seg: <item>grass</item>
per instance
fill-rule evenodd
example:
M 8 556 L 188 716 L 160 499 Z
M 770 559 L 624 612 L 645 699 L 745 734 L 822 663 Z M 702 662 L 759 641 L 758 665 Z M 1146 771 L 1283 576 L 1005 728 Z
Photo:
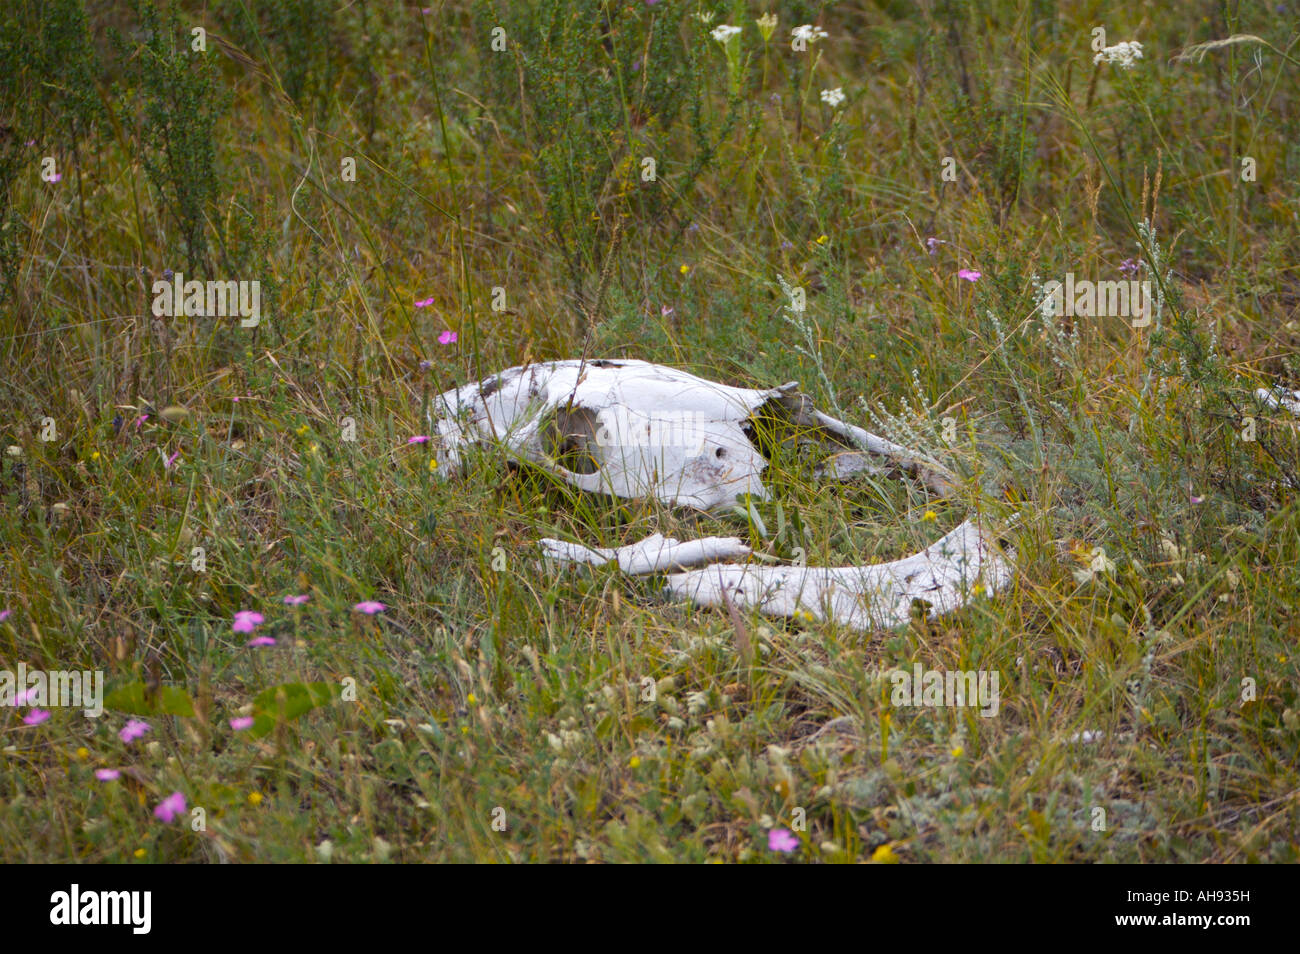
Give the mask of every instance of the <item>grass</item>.
M 0 669 L 102 670 L 109 710 L 97 721 L 65 707 L 33 726 L 20 708 L 0 714 L 0 861 L 1297 861 L 1299 847 L 1297 420 L 1253 401 L 1257 386 L 1299 387 L 1300 116 L 1295 21 L 1281 6 L 1188 1 L 1091 11 L 1024 0 L 921 4 L 774 3 L 779 25 L 764 42 L 753 4 L 448 3 L 430 8 L 323 0 L 150 5 L 20 0 L 0 15 L 6 72 L 0 102 L 0 449 Z M 758 524 L 576 495 L 485 450 L 450 480 L 432 464 L 424 413 L 433 394 L 529 359 L 640 357 L 739 385 L 801 384 L 824 408 L 948 461 L 965 479 L 952 501 L 897 482 L 854 481 L 827 491 L 801 455 L 777 454 Z M 742 613 L 750 655 L 730 615 L 665 601 L 655 581 L 548 570 L 535 560 L 540 536 L 617 546 L 649 533 L 738 535 L 784 559 L 803 547 L 809 564 L 880 561 L 920 550 L 974 509 L 1015 524 L 1016 583 L 943 618 L 871 634 Z M 1115 317 L 1044 316 L 1040 288 L 1049 279 L 1124 280 L 1135 267 L 1161 299 L 1149 328 Z M 262 282 L 262 319 L 152 316 L 152 284 L 169 269 L 191 278 Z M 914 666 L 998 673 L 1000 710 L 894 707 L 887 670 Z M 1097 25 L 1109 44 L 1139 39 L 1145 54 L 1132 69 L 1093 62 Z M 276 645 L 251 649 L 231 621 L 256 610 Z M 810 22 L 829 34 L 794 52 L 790 29 Z M 179 790 L 187 812 L 168 824 L 152 808 Z M 796 851 L 769 851 L 770 829 L 793 829 Z M 723 22 L 743 29 L 725 50 L 708 32 Z M 151 724 L 139 740 L 118 736 L 129 717 Z M 792 288 L 807 292 L 799 327 L 787 305 Z

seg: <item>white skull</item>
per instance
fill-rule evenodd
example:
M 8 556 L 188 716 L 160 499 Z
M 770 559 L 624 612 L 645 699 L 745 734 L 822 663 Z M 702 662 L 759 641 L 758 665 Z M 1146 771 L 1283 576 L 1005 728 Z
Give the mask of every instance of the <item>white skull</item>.
M 680 370 L 637 360 L 579 360 L 574 359 L 511 368 L 485 380 L 440 394 L 429 414 L 440 438 L 437 451 L 443 471 L 460 469 L 463 448 L 472 442 L 493 441 L 583 490 L 629 498 L 654 497 L 669 505 L 709 510 L 728 508 L 744 495 L 767 499 L 761 476 L 767 462 L 751 441 L 747 426 L 764 405 L 799 425 L 806 439 L 829 441 L 843 450 L 831 470 L 839 476 L 861 470 L 879 471 L 872 457 L 944 485 L 946 481 L 938 465 L 921 466 L 908 450 L 815 411 L 793 383 L 770 389 L 746 389 L 711 382 Z
M 838 452 L 823 472 L 839 477 L 861 471 L 918 477 L 941 494 L 951 489 L 951 474 L 938 463 L 816 410 L 793 383 L 762 391 L 717 384 L 676 369 L 635 360 L 566 360 L 509 369 L 481 382 L 440 394 L 429 414 L 439 436 L 437 451 L 443 474 L 460 468 L 466 445 L 491 441 L 581 489 L 627 498 L 652 497 L 674 506 L 725 510 L 744 494 L 767 498 L 760 477 L 767 463 L 750 438 L 753 419 L 770 416 L 793 424 L 794 440 L 832 445 Z M 775 566 L 710 562 L 753 557 L 750 547 L 737 538 L 710 537 L 684 542 L 655 534 L 635 544 L 607 550 L 549 538 L 539 542 L 547 558 L 563 564 L 615 562 L 622 572 L 634 575 L 666 571 L 669 591 L 704 605 L 752 607 L 777 616 L 809 615 L 861 629 L 907 624 L 915 599 L 925 600 L 933 614 L 954 609 L 968 600 L 978 579 L 989 593 L 1011 582 L 1011 564 L 979 521 L 967 521 L 923 552 L 891 563 L 838 567 Z

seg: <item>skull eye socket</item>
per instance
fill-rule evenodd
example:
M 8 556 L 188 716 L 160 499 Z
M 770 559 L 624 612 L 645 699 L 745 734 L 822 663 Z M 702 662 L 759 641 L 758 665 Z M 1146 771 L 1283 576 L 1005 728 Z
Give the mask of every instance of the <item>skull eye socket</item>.
M 596 414 L 589 409 L 578 406 L 557 408 L 552 418 L 543 427 L 543 439 L 548 455 L 556 464 L 575 473 L 586 475 L 593 474 L 599 470 L 601 459 L 597 438 L 598 424 Z

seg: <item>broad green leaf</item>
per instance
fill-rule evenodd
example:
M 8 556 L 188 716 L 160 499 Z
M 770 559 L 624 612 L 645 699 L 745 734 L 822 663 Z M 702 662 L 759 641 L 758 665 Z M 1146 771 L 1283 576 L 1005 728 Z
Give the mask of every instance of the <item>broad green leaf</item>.
M 341 695 L 341 686 L 332 683 L 315 682 L 311 683 L 290 683 L 270 687 L 258 694 L 253 701 L 254 724 L 246 731 L 250 736 L 260 737 L 271 731 L 279 721 L 288 722 L 317 707 L 334 703 Z
M 117 688 L 110 692 L 105 699 L 103 704 L 106 709 L 138 715 L 172 715 L 190 718 L 195 717 L 193 703 L 186 690 L 173 686 L 163 686 L 153 698 L 147 698 L 143 682 L 134 682 Z

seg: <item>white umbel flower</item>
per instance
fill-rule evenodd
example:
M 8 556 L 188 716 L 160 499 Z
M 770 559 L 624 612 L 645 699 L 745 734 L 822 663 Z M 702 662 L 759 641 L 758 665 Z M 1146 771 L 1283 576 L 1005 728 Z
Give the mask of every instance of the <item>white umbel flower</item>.
M 822 90 L 820 96 L 821 100 L 832 108 L 836 108 L 845 101 L 846 97 L 841 88 L 836 88 Z
M 805 24 L 792 29 L 792 37 L 795 41 L 801 39 L 810 44 L 815 42 L 819 39 L 828 37 L 828 34 L 822 29 L 811 24 Z
M 711 36 L 719 43 L 724 45 L 734 36 L 741 32 L 741 28 L 728 25 L 720 25 L 711 31 Z
M 1136 61 L 1143 58 L 1142 45 L 1139 41 L 1125 41 L 1118 44 L 1103 48 L 1094 58 L 1094 62 L 1114 63 L 1125 69 L 1130 69 L 1134 67 Z

